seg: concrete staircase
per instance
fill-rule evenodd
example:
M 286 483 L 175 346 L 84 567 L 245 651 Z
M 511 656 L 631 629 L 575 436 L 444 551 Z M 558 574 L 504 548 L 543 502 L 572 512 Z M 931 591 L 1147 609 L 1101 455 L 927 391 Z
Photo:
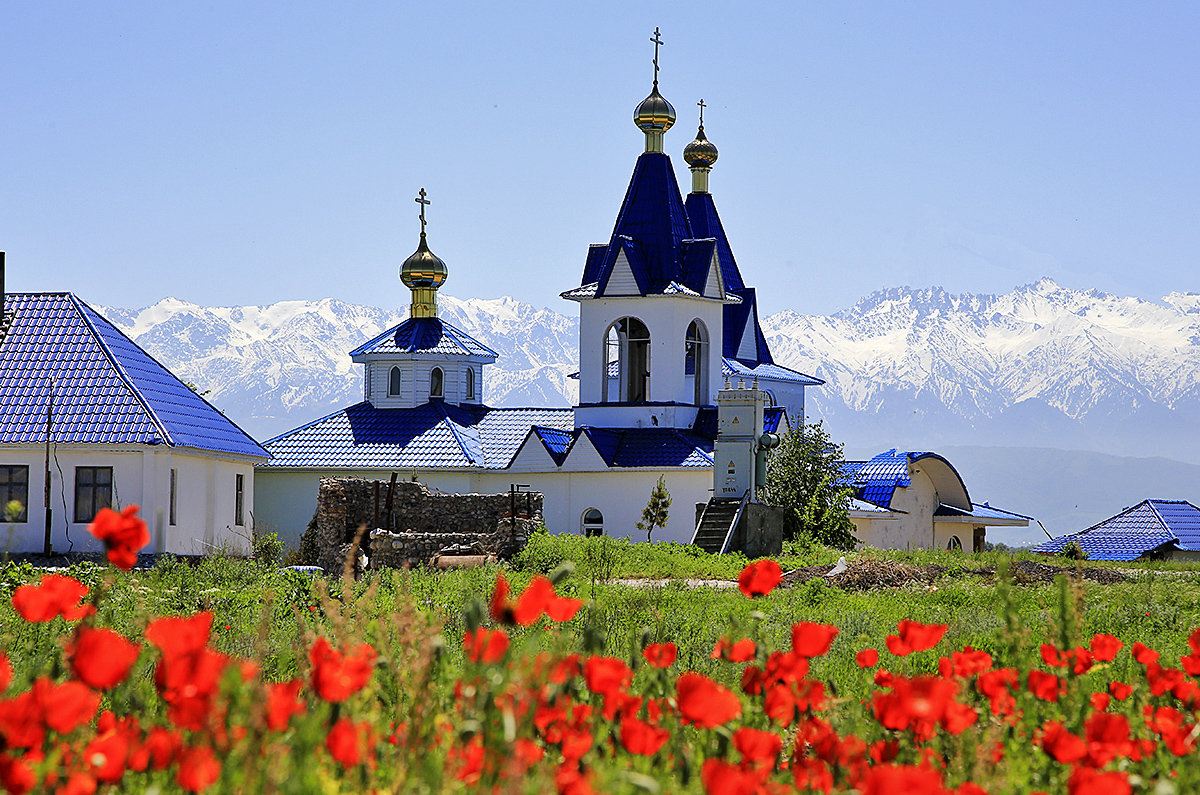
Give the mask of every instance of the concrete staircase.
M 691 543 L 710 553 L 719 554 L 726 551 L 727 544 L 739 515 L 742 500 L 712 498 L 705 507 Z

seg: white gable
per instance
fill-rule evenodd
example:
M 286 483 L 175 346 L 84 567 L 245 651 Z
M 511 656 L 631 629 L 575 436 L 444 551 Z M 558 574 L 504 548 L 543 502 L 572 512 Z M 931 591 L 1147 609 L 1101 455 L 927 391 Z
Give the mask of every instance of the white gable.
M 510 463 L 508 469 L 512 471 L 527 472 L 541 472 L 556 471 L 559 467 L 544 445 L 532 429 L 527 434 L 522 445 Z
M 723 282 L 721 276 L 719 261 L 715 248 L 710 264 L 710 267 L 703 292 L 703 295 L 710 298 L 722 298 L 724 294 Z
M 624 251 L 618 253 L 603 295 L 640 295 L 640 291 Z
M 608 465 L 592 443 L 586 434 L 581 434 L 571 447 L 562 466 L 562 470 L 577 471 L 585 471 L 608 470 Z

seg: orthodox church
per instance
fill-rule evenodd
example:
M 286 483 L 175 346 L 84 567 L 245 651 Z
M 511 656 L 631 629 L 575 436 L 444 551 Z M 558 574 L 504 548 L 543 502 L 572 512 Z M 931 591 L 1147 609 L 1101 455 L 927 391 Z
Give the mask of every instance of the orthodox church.
M 421 229 L 417 250 L 402 265 L 399 278 L 412 294 L 409 318 L 351 352 L 352 361 L 363 365 L 363 401 L 263 443 L 273 457 L 256 468 L 257 526 L 295 542 L 314 513 L 320 477 L 349 475 L 385 479 L 394 471 L 446 492 L 496 493 L 517 484 L 545 494 L 545 522 L 552 532 L 630 536 L 660 475 L 674 498 L 668 526 L 655 532 L 655 540 L 689 542 L 696 526 L 693 506 L 712 496 L 717 391 L 726 383 L 753 385 L 766 394 L 763 432 L 773 432 L 804 419 L 804 389 L 824 382 L 774 363 L 758 321 L 756 291 L 743 280 L 709 189 L 709 176 L 719 154 L 704 132 L 702 103 L 698 135 L 683 151 L 692 176 L 692 191 L 683 198 L 663 138 L 676 121 L 675 108 L 658 92 L 657 41 L 651 94 L 636 107 L 633 120 L 646 139 L 608 242 L 590 246 L 579 285 L 561 295 L 580 304 L 579 403 L 572 408 L 492 408 L 482 403 L 487 369 L 498 354 L 438 317 L 437 292 L 448 276 L 448 266 L 430 250 L 426 234 L 424 189 L 419 196 Z

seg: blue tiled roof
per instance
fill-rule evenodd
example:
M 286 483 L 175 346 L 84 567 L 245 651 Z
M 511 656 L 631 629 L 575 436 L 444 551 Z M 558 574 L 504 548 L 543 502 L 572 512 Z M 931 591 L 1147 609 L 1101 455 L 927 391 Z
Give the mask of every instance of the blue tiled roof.
M 699 408 L 691 430 L 694 434 L 710 440 L 715 439 L 717 432 L 717 408 L 712 406 Z M 764 425 L 763 432 L 768 433 L 774 433 L 778 432 L 786 412 L 783 407 L 767 407 L 764 413 Z
M 1200 551 L 1200 508 L 1187 501 L 1177 501 L 1152 499 L 1147 501 L 1171 534 L 1176 538 L 1180 549 L 1191 551 Z
M 850 483 L 858 488 L 856 496 L 874 504 L 889 507 L 896 487 L 908 487 L 911 483 L 909 472 L 909 454 L 898 452 L 893 449 L 876 456 L 868 461 L 849 461 L 843 463 L 843 472 Z
M 670 157 L 663 153 L 643 153 L 638 159 L 612 233 L 612 237 L 624 236 L 637 242 L 650 287 L 659 286 L 682 278 L 681 241 L 693 238 Z M 615 258 L 615 251 L 609 251 L 608 261 Z
M 668 428 L 605 428 L 585 427 L 578 430 L 576 435 L 584 433 L 608 466 L 625 468 L 642 467 L 674 467 L 703 468 L 712 466 L 712 441 L 692 432 Z
M 263 443 L 274 458 L 265 466 L 291 468 L 357 468 L 412 469 L 475 467 L 490 469 L 505 468 L 533 426 L 570 432 L 575 421 L 572 409 L 500 408 L 446 404 L 442 401 L 433 401 L 414 408 L 380 409 L 365 401 L 320 419 Z
M 1034 518 L 984 504 L 972 503 L 972 509 L 968 511 L 952 505 L 940 504 L 934 512 L 934 516 L 972 517 L 984 520 L 1018 520 L 1028 522 Z
M 1200 549 L 1197 539 L 1200 528 L 1200 510 L 1186 501 L 1146 500 L 1079 533 L 1053 539 L 1033 548 L 1037 553 L 1056 554 L 1066 544 L 1073 541 L 1078 542 L 1091 559 L 1128 561 L 1167 546 L 1188 550 Z
M 13 315 L 12 324 L 0 342 L 0 443 L 44 443 L 50 381 L 54 387 L 53 439 L 58 443 L 160 444 L 261 458 L 269 455 L 255 441 L 79 298 L 69 293 L 7 294 L 6 307 Z
M 443 355 L 482 356 L 494 360 L 498 354 L 454 326 L 436 318 L 410 318 L 350 352 L 351 357 L 375 353 L 396 354 L 428 353 Z
M 533 426 L 532 431 L 542 443 L 555 461 L 561 465 L 567 450 L 574 438 L 572 432 L 564 429 Z
M 756 377 L 761 379 L 799 383 L 809 386 L 816 386 L 824 384 L 823 380 L 802 373 L 783 366 L 764 362 L 760 363 L 744 362 L 731 358 L 723 358 L 722 376 L 726 377 L 751 379 Z
M 692 231 L 696 238 L 711 238 L 715 240 L 724 282 L 727 289 L 733 291 L 741 290 L 745 286 L 710 193 L 690 193 L 685 200 L 685 208 Z

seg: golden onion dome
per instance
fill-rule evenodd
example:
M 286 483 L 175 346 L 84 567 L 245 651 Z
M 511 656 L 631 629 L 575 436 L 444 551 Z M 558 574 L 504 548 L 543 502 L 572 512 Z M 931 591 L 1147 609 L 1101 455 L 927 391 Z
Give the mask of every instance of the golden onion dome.
M 649 96 L 640 103 L 635 110 L 633 118 L 636 126 L 644 132 L 665 132 L 675 123 L 676 117 L 675 109 L 658 91 L 657 81 L 655 81 L 652 91 Z
M 400 277 L 405 286 L 411 289 L 418 288 L 439 288 L 445 281 L 449 272 L 446 264 L 429 249 L 424 231 L 422 232 L 417 250 L 405 260 L 400 270 Z
M 685 147 L 683 156 L 688 165 L 692 167 L 711 167 L 718 158 L 718 149 L 705 137 L 703 125 L 700 125 L 695 139 Z

